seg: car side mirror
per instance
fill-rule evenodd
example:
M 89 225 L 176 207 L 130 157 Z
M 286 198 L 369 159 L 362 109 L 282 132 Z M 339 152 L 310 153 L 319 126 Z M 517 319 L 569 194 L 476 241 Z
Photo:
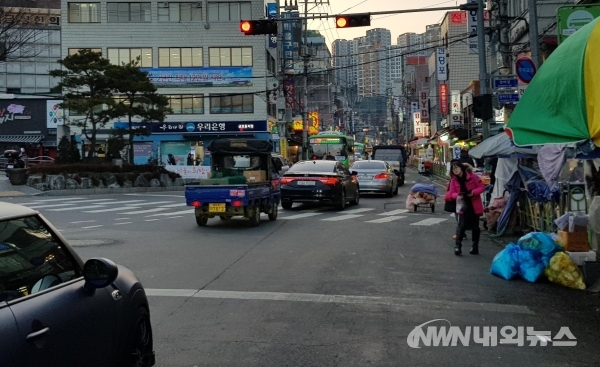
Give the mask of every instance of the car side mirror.
M 83 269 L 83 274 L 85 282 L 85 288 L 90 290 L 95 289 L 104 288 L 113 283 L 116 279 L 118 275 L 118 268 L 116 264 L 110 260 L 102 258 L 92 258 L 85 262 Z

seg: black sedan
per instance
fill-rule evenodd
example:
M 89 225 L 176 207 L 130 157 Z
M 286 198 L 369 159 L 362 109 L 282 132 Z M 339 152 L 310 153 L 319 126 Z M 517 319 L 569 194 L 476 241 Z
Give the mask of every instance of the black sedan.
M 106 259 L 94 258 L 84 263 L 68 244 L 64 237 L 38 212 L 22 206 L 8 203 L 0 203 L 0 342 L 2 353 L 2 366 L 154 366 L 153 342 L 147 297 L 141 283 L 131 271 Z
M 294 202 L 303 203 L 319 203 L 335 205 L 340 210 L 344 210 L 348 202 L 356 206 L 359 202 L 360 198 L 358 182 L 355 176 L 355 172 L 351 173 L 347 168 L 337 161 L 317 160 L 312 161 L 304 161 L 296 163 L 285 173 L 281 179 L 281 204 L 284 209 L 290 209 Z

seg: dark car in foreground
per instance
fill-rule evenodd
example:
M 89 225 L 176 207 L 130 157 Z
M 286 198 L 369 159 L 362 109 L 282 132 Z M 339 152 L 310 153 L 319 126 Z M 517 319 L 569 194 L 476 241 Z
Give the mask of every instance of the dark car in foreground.
M 153 341 L 147 297 L 141 283 L 130 270 L 103 258 L 88 259 L 85 264 L 69 245 L 63 236 L 38 212 L 19 205 L 0 202 L 0 366 L 150 366 L 154 365 Z
M 360 192 L 374 192 L 385 193 L 388 197 L 392 197 L 398 193 L 398 178 L 396 173 L 389 164 L 384 161 L 372 160 L 355 161 L 350 168 L 353 171 L 357 172 L 356 178 L 357 177 L 360 187 Z
M 344 210 L 348 202 L 354 205 L 358 205 L 360 199 L 359 186 L 357 179 L 346 167 L 339 162 L 326 160 L 314 160 L 312 161 L 302 161 L 295 164 L 284 174 L 280 181 L 281 185 L 281 204 L 284 209 L 290 209 L 294 202 L 301 203 L 319 203 L 331 205 L 335 205 L 339 210 Z

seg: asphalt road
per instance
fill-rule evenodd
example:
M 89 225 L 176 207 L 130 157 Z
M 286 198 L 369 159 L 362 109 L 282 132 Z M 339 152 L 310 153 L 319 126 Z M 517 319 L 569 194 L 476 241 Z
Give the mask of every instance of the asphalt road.
M 468 254 L 469 242 L 465 242 L 466 255 L 459 257 L 453 255 L 454 218 L 442 212 L 442 198 L 436 212 L 404 212 L 406 195 L 418 175 L 410 173 L 399 195 L 391 199 L 375 195 L 363 195 L 359 206 L 351 206 L 342 214 L 334 209 L 305 206 L 279 212 L 280 219 L 271 223 L 265 216 L 258 228 L 252 228 L 246 220 L 209 220 L 209 227 L 197 227 L 193 215 L 185 205 L 182 193 L 72 197 L 36 197 L 8 199 L 40 210 L 72 243 L 82 258 L 105 257 L 131 268 L 143 282 L 149 296 L 158 366 L 510 366 L 597 366 L 597 348 L 600 341 L 600 301 L 597 295 L 545 283 L 530 284 L 523 281 L 506 281 L 489 274 L 491 260 L 504 244 L 490 241 L 484 231 L 479 257 Z M 443 319 L 427 326 L 457 326 L 464 332 L 473 327 L 497 327 L 497 346 L 484 346 L 478 338 L 467 338 L 468 346 L 430 346 L 410 347 L 407 338 L 416 326 L 436 319 Z M 545 330 L 553 338 L 562 326 L 567 326 L 577 341 L 576 347 L 540 345 Z M 523 327 L 523 346 L 507 343 L 498 331 L 504 326 Z M 531 340 L 538 341 L 538 346 L 529 346 Z

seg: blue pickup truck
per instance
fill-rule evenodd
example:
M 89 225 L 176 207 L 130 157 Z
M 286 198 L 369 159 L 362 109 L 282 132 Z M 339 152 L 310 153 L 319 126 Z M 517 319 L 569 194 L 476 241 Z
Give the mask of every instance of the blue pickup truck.
M 267 213 L 271 222 L 277 219 L 280 197 L 279 172 L 281 168 L 278 160 L 271 158 L 272 146 L 268 141 L 254 139 L 221 139 L 211 142 L 207 149 L 211 152 L 211 177 L 187 184 L 185 191 L 186 204 L 195 208 L 195 218 L 198 226 L 206 226 L 210 218 L 218 217 L 222 220 L 228 220 L 235 216 L 242 216 L 249 219 L 252 226 L 259 226 L 261 212 Z

